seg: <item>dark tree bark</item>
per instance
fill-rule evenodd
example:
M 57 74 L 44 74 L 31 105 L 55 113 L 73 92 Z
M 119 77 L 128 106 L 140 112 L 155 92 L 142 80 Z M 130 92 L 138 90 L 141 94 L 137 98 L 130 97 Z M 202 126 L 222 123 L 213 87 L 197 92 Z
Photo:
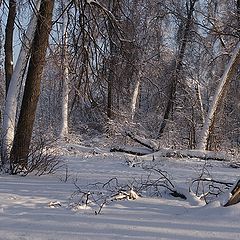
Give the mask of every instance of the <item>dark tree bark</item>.
M 6 91 L 7 93 L 8 89 L 11 79 L 13 71 L 13 39 L 14 25 L 16 14 L 16 1 L 14 0 L 9 0 L 9 9 L 7 23 L 5 31 L 5 46 L 4 44 L 5 52 L 5 77 L 6 87 Z
M 237 24 L 238 30 L 238 36 L 240 40 L 240 0 L 237 0 L 237 14 L 238 26 Z
M 180 48 L 178 55 L 176 59 L 175 69 L 173 74 L 170 80 L 170 85 L 169 89 L 167 106 L 166 107 L 161 125 L 160 124 L 159 137 L 161 137 L 163 133 L 166 126 L 167 122 L 170 117 L 172 109 L 173 109 L 177 87 L 178 82 L 181 71 L 182 70 L 183 60 L 185 53 L 190 33 L 195 4 L 197 0 L 190 0 L 188 5 L 188 2 L 186 2 L 187 10 L 187 16 L 183 32 L 183 37 L 179 40 L 181 41 Z
M 116 34 L 114 29 L 114 25 L 113 21 L 109 19 L 108 26 L 109 37 L 110 45 L 110 54 L 109 69 L 108 80 L 107 99 L 107 115 L 109 119 L 112 119 L 113 117 L 113 89 L 116 76 L 116 66 L 117 62 L 116 58 L 117 54 L 116 37 Z M 116 15 L 118 11 L 118 1 L 114 0 L 112 2 L 111 11 L 113 15 Z
M 51 27 L 52 14 L 54 5 L 54 0 L 41 0 L 40 12 L 37 24 L 33 42 L 32 47 L 32 52 L 29 64 L 23 98 L 18 122 L 15 135 L 14 137 L 13 146 L 10 154 L 11 172 L 15 173 L 16 169 L 23 168 L 27 168 L 28 162 L 29 148 L 31 140 L 37 105 L 40 93 L 40 88 L 41 80 L 43 69 L 45 62 L 45 58 L 48 45 L 48 40 Z

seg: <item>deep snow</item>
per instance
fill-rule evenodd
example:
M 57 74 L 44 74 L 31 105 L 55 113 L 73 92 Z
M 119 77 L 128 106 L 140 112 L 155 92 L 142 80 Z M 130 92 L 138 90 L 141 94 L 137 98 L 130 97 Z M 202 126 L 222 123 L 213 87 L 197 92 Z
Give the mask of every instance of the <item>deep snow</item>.
M 115 176 L 121 182 L 130 182 L 133 177 L 137 179 L 147 173 L 140 167 L 132 167 L 127 164 L 134 157 L 121 153 L 111 153 L 106 149 L 84 147 L 77 145 L 62 145 L 61 152 L 64 153 L 63 159 L 68 167 L 67 182 L 62 181 L 66 178 L 64 167 L 54 175 L 37 177 L 31 174 L 25 177 L 17 176 L 0 175 L 0 239 L 5 240 L 47 239 L 52 240 L 74 239 L 87 240 L 129 239 L 136 240 L 140 239 L 149 240 L 157 239 L 180 240 L 240 240 L 239 222 L 240 218 L 240 204 L 225 208 L 220 205 L 219 199 L 207 205 L 192 201 L 175 198 L 165 195 L 161 197 L 141 197 L 136 200 L 129 200 L 115 201 L 103 208 L 101 214 L 95 216 L 93 208 L 82 208 L 74 209 L 69 206 L 71 195 L 76 189 L 73 183 L 83 188 L 94 182 L 104 182 Z M 239 169 L 230 168 L 228 163 L 213 161 L 208 161 L 207 166 L 203 160 L 195 159 L 170 159 L 156 156 L 155 160 L 161 168 L 169 173 L 172 182 L 181 188 L 187 191 L 191 179 L 196 178 L 204 164 L 214 178 L 224 181 L 234 182 L 239 177 Z M 147 162 L 151 162 L 152 156 L 146 156 L 137 158 L 140 163 L 142 158 Z

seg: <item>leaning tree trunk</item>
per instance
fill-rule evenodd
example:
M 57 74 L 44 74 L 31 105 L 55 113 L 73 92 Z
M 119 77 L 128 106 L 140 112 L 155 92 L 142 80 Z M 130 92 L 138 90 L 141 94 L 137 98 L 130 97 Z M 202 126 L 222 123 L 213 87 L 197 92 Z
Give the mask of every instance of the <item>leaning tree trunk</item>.
M 25 87 L 24 92 L 20 114 L 14 139 L 13 145 L 10 156 L 11 168 L 11 173 L 13 173 L 20 168 L 27 168 L 28 162 L 29 148 L 31 140 L 37 105 L 40 93 L 40 87 L 42 74 L 45 61 L 46 51 L 47 51 L 49 34 L 51 29 L 51 25 L 52 15 L 54 4 L 54 0 L 41 0 L 40 13 L 38 17 L 37 25 L 34 37 L 32 48 L 32 52 L 29 64 Z
M 209 109 L 207 116 L 200 135 L 200 140 L 198 144 L 197 148 L 201 150 L 207 150 L 208 146 L 209 138 L 214 127 L 215 122 L 216 118 L 220 105 L 224 99 L 225 94 L 228 87 L 234 75 L 235 75 L 240 63 L 240 42 L 239 42 L 234 50 L 231 58 L 224 72 L 214 96 L 210 106 Z
M 13 41 L 14 23 L 16 15 L 16 1 L 14 0 L 9 0 L 9 10 L 6 28 L 5 31 L 5 47 L 4 45 L 5 51 L 5 77 L 6 87 L 6 91 L 7 93 L 8 89 L 11 79 L 13 71 Z
M 187 43 L 190 33 L 193 15 L 195 9 L 194 8 L 195 4 L 197 0 L 190 0 L 190 6 L 187 7 L 188 12 L 187 13 L 187 17 L 186 22 L 184 27 L 183 36 L 181 40 L 181 44 L 180 48 L 176 61 L 175 69 L 171 78 L 171 81 L 169 89 L 167 106 L 166 107 L 161 125 L 160 126 L 159 133 L 159 137 L 161 137 L 163 133 L 166 126 L 168 120 L 169 120 L 172 109 L 173 109 L 175 98 L 177 87 L 178 80 L 182 69 L 183 61 L 187 45 Z
M 34 12 L 30 20 L 25 36 L 24 35 L 22 46 L 19 53 L 16 64 L 13 71 L 10 83 L 8 88 L 3 115 L 2 132 L 2 136 L 1 156 L 2 164 L 5 165 L 9 158 L 10 151 L 14 137 L 15 128 L 15 124 L 17 112 L 17 100 L 22 82 L 22 80 L 28 61 L 30 53 L 30 50 L 37 22 L 37 17 Z M 40 4 L 40 0 L 36 0 L 36 8 L 38 11 Z
M 234 185 L 230 191 L 229 197 L 224 205 L 224 207 L 230 206 L 235 204 L 240 203 L 240 178 L 239 178 Z

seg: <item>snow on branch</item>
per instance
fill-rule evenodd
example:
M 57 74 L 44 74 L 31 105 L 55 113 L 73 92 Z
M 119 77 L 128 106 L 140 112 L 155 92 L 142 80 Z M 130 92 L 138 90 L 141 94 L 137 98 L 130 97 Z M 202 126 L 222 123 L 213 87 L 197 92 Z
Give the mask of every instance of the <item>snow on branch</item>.
M 180 158 L 197 158 L 205 160 L 228 161 L 229 162 L 233 160 L 234 156 L 221 152 L 208 151 L 196 150 L 188 150 L 170 149 L 159 149 L 158 151 L 154 153 L 154 156 L 157 157 L 161 157 Z
M 141 149 L 137 148 L 136 150 L 136 148 L 123 146 L 124 147 L 116 146 L 118 147 L 114 147 L 110 149 L 110 152 L 123 152 L 129 154 L 135 155 L 137 156 L 141 156 L 152 153 L 152 151 L 147 149 Z
M 239 161 L 239 159 L 235 156 L 222 152 L 218 152 L 202 150 L 185 150 L 177 149 L 159 148 L 157 142 L 153 140 L 148 139 L 138 136 L 134 134 L 130 131 L 125 131 L 126 136 L 130 137 L 131 139 L 152 151 L 152 152 L 143 151 L 142 149 L 140 150 L 135 148 L 131 148 L 126 146 L 122 147 L 115 147 L 110 150 L 110 151 L 115 152 L 123 152 L 139 156 L 143 156 L 143 160 L 144 159 L 143 155 L 147 155 L 152 154 L 153 158 L 158 157 L 180 158 L 197 158 L 205 160 L 211 160 L 224 161 L 233 162 L 233 160 Z
M 114 20 L 114 22 L 116 22 L 116 18 L 115 17 L 112 13 L 112 12 L 107 9 L 107 8 L 102 5 L 96 0 L 87 0 L 87 3 L 90 5 L 94 5 L 99 8 L 112 20 Z
M 104 183 L 99 182 L 93 183 L 83 187 L 78 186 L 75 182 L 74 184 L 77 190 L 72 194 L 70 199 L 69 208 L 73 210 L 73 211 L 86 210 L 94 211 L 96 215 L 101 213 L 102 209 L 107 205 L 114 201 L 125 200 L 136 200 L 139 196 L 137 192 L 132 187 L 127 184 L 120 184 L 118 179 L 115 176 Z
M 126 133 L 126 135 L 135 141 L 144 146 L 154 151 L 157 151 L 158 150 L 158 146 L 157 143 L 151 140 L 144 138 L 138 136 L 129 131 L 124 132 Z

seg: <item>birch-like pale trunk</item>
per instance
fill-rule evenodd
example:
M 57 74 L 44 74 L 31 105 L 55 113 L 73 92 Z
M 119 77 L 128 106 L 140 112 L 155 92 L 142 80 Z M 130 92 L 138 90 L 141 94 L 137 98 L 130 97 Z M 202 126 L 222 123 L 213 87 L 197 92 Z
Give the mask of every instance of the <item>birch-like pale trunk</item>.
M 62 19 L 63 17 L 62 34 L 63 43 L 62 56 L 62 71 L 63 69 L 62 76 L 62 100 L 61 105 L 62 103 L 61 109 L 61 113 L 62 119 L 60 133 L 60 138 L 63 138 L 67 136 L 68 132 L 68 109 L 69 89 L 69 68 L 68 64 L 67 47 L 68 40 L 67 31 L 67 18 L 66 13 L 63 13 Z M 62 2 L 62 9 L 65 9 L 65 5 L 64 0 Z
M 1 153 L 2 165 L 6 164 L 7 160 L 8 160 L 14 137 L 15 130 L 15 126 L 17 110 L 17 99 L 19 94 L 23 76 L 24 75 L 24 71 L 27 65 L 30 54 L 30 50 L 33 39 L 36 26 L 37 22 L 37 14 L 33 13 L 23 40 L 22 46 L 19 53 L 16 64 L 13 71 L 10 83 L 8 88 L 3 115 L 2 134 L 2 140 Z M 40 7 L 40 0 L 36 0 L 36 5 L 37 11 Z
M 225 93 L 225 92 L 238 68 L 240 63 L 240 41 L 235 48 L 233 52 L 230 60 L 220 80 L 218 88 L 216 90 L 215 94 L 211 103 L 209 109 L 208 113 L 205 119 L 205 122 L 202 129 L 200 136 L 200 140 L 198 144 L 197 148 L 201 150 L 207 150 L 207 148 L 209 137 L 211 133 L 211 129 L 213 129 L 216 116 L 221 103 L 224 97 Z
M 140 88 L 140 83 L 141 85 L 140 79 L 138 79 L 135 86 L 132 98 L 131 107 L 131 119 L 133 120 L 135 116 L 136 109 L 138 96 L 139 96 Z
M 201 93 L 200 87 L 198 83 L 197 84 L 196 90 L 197 98 L 198 102 L 199 102 L 201 114 L 202 122 L 203 124 L 205 121 L 205 116 L 204 111 L 202 98 Z

